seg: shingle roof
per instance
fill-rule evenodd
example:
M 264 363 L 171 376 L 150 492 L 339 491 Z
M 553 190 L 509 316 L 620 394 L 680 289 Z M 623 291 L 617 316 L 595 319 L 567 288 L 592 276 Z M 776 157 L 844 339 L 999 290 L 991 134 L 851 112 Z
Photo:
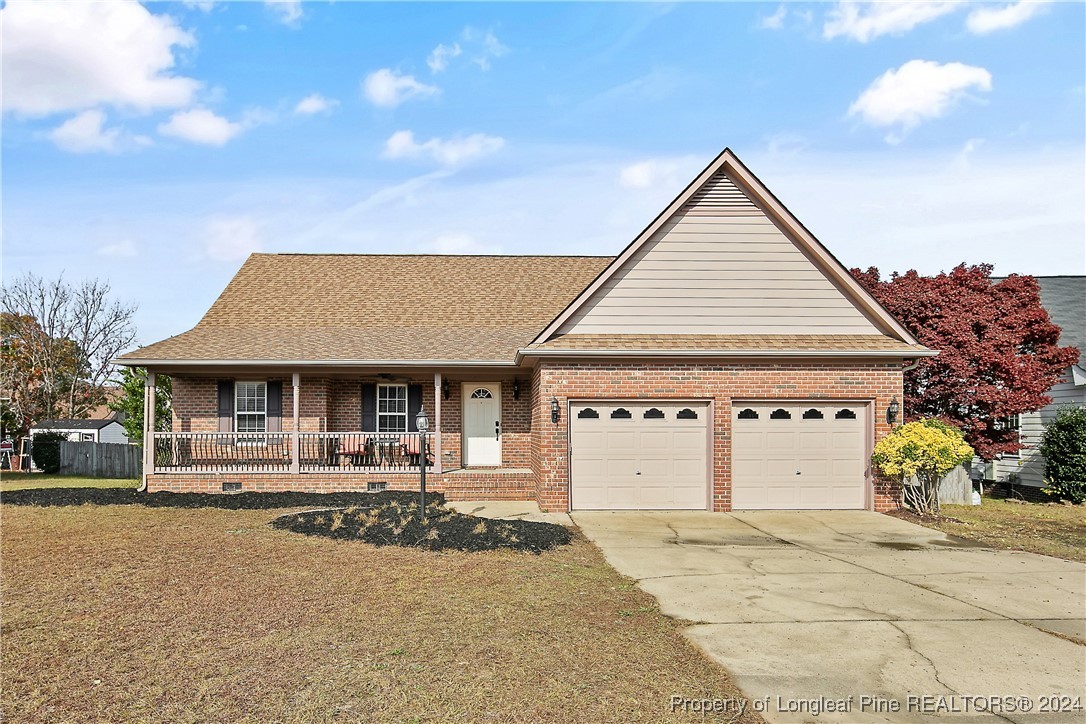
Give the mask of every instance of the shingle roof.
M 87 430 L 100 429 L 118 421 L 113 419 L 51 419 L 47 420 L 43 420 L 31 426 L 34 429 L 57 429 L 61 430 L 70 429 L 83 429 Z
M 526 344 L 605 268 L 610 257 L 550 256 L 357 255 L 254 254 L 247 260 L 195 329 L 124 355 L 120 360 L 254 360 L 285 361 L 442 360 L 511 362 L 517 350 Z
M 1079 363 L 1082 364 L 1086 350 L 1086 276 L 1050 276 L 1048 277 L 1036 277 L 1040 287 L 1041 304 L 1048 312 L 1053 322 L 1061 327 L 1060 344 L 1064 346 L 1076 346 L 1080 351 Z
M 134 351 L 119 358 L 129 363 L 212 362 L 273 362 L 350 363 L 411 361 L 490 362 L 509 364 L 612 260 L 608 257 L 549 256 L 354 255 L 254 254 L 248 259 L 194 329 Z M 765 351 L 852 351 L 906 353 L 925 350 L 888 337 L 876 335 L 565 335 L 531 348 L 542 350 L 568 349 Z
M 544 343 L 531 345 L 525 350 L 528 355 L 533 350 L 586 350 L 657 351 L 678 350 L 755 352 L 760 351 L 802 351 L 920 353 L 931 353 L 925 347 L 912 345 L 883 335 L 697 335 L 686 334 L 664 335 L 607 335 L 567 334 L 554 337 Z

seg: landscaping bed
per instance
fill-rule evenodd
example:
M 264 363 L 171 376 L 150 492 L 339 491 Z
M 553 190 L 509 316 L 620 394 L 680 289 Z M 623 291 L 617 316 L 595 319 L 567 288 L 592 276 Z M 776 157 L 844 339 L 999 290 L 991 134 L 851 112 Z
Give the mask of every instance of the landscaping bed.
M 92 505 L 133 505 L 170 508 L 215 508 L 233 510 L 295 508 L 299 507 L 322 508 L 357 506 L 366 508 L 394 502 L 405 504 L 417 501 L 419 494 L 411 491 L 353 492 L 329 493 L 280 492 L 270 493 L 247 492 L 228 494 L 202 493 L 140 492 L 132 488 L 98 488 L 73 487 L 69 488 L 46 488 L 11 490 L 0 493 L 0 503 L 14 505 L 42 507 Z M 432 492 L 429 496 L 438 504 L 444 504 L 444 495 Z
M 427 517 L 421 521 L 418 515 L 419 507 L 417 499 L 406 503 L 400 500 L 385 501 L 375 506 L 313 511 L 283 515 L 270 523 L 276 528 L 302 534 L 344 540 L 356 540 L 379 546 L 393 545 L 434 550 L 456 550 L 472 552 L 508 549 L 538 553 L 571 543 L 571 534 L 564 526 L 547 523 L 516 520 L 493 520 L 457 513 L 438 504 L 427 505 Z

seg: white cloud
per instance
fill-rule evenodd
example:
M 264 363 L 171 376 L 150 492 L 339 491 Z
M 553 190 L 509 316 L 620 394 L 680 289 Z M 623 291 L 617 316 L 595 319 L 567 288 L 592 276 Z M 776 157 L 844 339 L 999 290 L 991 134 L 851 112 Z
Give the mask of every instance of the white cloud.
M 917 26 L 952 12 L 961 7 L 960 3 L 942 0 L 899 0 L 880 2 L 852 2 L 847 0 L 838 3 L 827 15 L 823 28 L 823 38 L 830 39 L 843 35 L 864 43 L 883 35 L 902 35 Z
M 197 40 L 168 15 L 154 14 L 136 1 L 125 0 L 114 2 L 8 2 L 2 9 L 0 60 L 4 70 L 3 109 L 32 117 L 109 105 L 146 112 L 157 109 L 188 106 L 201 83 L 194 79 L 174 74 L 176 48 L 192 48 Z
M 447 139 L 433 138 L 422 143 L 417 142 L 412 131 L 405 130 L 394 133 L 386 142 L 382 157 L 389 159 L 395 159 L 429 157 L 445 166 L 454 166 L 487 155 L 495 153 L 504 147 L 505 142 L 503 138 L 479 133 L 464 137 L 458 137 Z
M 401 75 L 390 69 L 384 68 L 369 74 L 363 82 L 363 91 L 366 98 L 376 106 L 388 108 L 393 108 L 410 99 L 430 97 L 438 93 L 439 89 L 435 86 L 425 84 L 418 81 L 411 75 Z
M 74 153 L 111 152 L 119 151 L 123 130 L 118 127 L 104 129 L 106 117 L 103 111 L 94 109 L 85 111 L 63 123 L 48 134 L 50 139 L 60 149 Z
M 427 64 L 432 73 L 439 73 L 444 71 L 448 66 L 450 59 L 460 56 L 462 52 L 461 46 L 457 42 L 450 45 L 440 44 L 436 46 L 427 59 Z
M 481 48 L 471 60 L 482 70 L 487 72 L 491 67 L 491 60 L 501 57 L 509 53 L 509 48 L 500 42 L 490 30 L 482 34 L 474 28 L 469 27 L 465 29 L 463 36 L 466 41 L 473 42 L 481 38 L 480 42 Z
M 870 125 L 880 127 L 899 126 L 904 131 L 909 131 L 924 121 L 940 117 L 946 113 L 971 90 L 988 91 L 992 87 L 992 76 L 986 69 L 954 62 L 944 64 L 922 60 L 910 60 L 897 69 L 890 69 L 874 81 L 851 105 L 848 112 L 849 116 L 859 116 Z M 886 138 L 891 142 L 899 142 L 900 136 L 892 134 Z
M 301 0 L 264 0 L 265 7 L 272 11 L 278 21 L 287 26 L 292 28 L 296 28 L 300 26 L 303 15 L 302 5 Z
M 245 259 L 252 253 L 261 251 L 263 247 L 260 240 L 259 225 L 251 216 L 226 216 L 214 218 L 207 222 L 205 228 L 203 248 L 206 255 L 215 261 L 235 261 Z
M 214 9 L 218 3 L 216 0 L 181 0 L 182 5 L 187 8 L 194 9 L 207 13 Z
M 500 245 L 487 244 L 477 241 L 472 235 L 465 233 L 441 234 L 431 242 L 423 247 L 426 251 L 439 254 L 470 254 L 475 255 L 503 253 Z
M 138 253 L 134 242 L 129 239 L 125 239 L 118 242 L 107 244 L 98 248 L 95 253 L 100 256 L 119 258 L 129 258 L 136 257 Z
M 1012 28 L 1028 20 L 1046 7 L 1050 3 L 1038 1 L 1019 0 L 1018 2 L 998 7 L 981 7 L 970 12 L 966 20 L 966 27 L 972 34 L 985 34 L 1000 30 Z
M 787 13 L 787 9 L 784 4 L 780 4 L 773 14 L 761 17 L 758 22 L 758 28 L 776 30 L 782 28 Z
M 317 92 L 304 98 L 295 106 L 294 111 L 295 115 L 313 115 L 323 113 L 328 113 L 338 105 L 340 101 L 326 98 Z
M 623 167 L 619 174 L 619 183 L 622 187 L 641 189 L 664 185 L 674 187 L 678 181 L 676 176 L 679 166 L 676 162 L 656 160 L 648 160 Z
M 176 113 L 166 122 L 159 125 L 157 130 L 162 135 L 202 145 L 222 146 L 242 133 L 248 126 L 243 122 L 233 122 L 207 109 L 197 108 Z

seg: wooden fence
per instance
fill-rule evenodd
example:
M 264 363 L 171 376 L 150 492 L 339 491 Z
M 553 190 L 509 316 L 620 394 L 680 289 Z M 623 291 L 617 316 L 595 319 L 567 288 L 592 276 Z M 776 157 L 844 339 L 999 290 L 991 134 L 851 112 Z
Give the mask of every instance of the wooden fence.
M 59 442 L 60 474 L 67 474 L 101 478 L 137 478 L 141 476 L 142 468 L 142 447 L 135 445 L 89 442 L 64 442 Z

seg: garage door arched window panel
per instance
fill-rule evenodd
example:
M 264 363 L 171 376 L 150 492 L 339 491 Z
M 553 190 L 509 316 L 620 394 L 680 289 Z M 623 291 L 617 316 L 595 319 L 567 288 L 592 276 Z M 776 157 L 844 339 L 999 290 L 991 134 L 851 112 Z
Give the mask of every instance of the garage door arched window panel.
M 472 399 L 492 399 L 493 396 L 490 390 L 485 388 L 478 388 L 474 390 L 471 396 Z
M 847 409 L 840 409 L 835 415 L 835 419 L 856 419 L 856 415 L 855 411 L 845 408 Z
M 610 415 L 611 419 L 631 419 L 632 415 L 630 411 L 624 408 L 618 408 L 613 410 Z
M 651 408 L 646 410 L 643 415 L 644 419 L 665 419 L 665 413 L 661 410 L 657 408 Z
M 770 415 L 770 420 L 790 420 L 792 416 L 790 412 L 782 408 L 779 408 L 772 411 Z
M 692 409 L 688 408 L 684 408 L 677 413 L 676 419 L 683 420 L 694 420 L 699 418 L 697 412 Z
M 599 419 L 599 413 L 595 409 L 591 408 L 584 408 L 579 411 L 577 415 L 578 419 Z
M 738 413 L 737 418 L 741 420 L 759 419 L 758 412 L 750 408 L 747 408 L 742 410 Z
M 807 410 L 802 414 L 802 418 L 806 420 L 809 419 L 819 420 L 824 419 L 824 415 L 820 410 L 813 408 Z

